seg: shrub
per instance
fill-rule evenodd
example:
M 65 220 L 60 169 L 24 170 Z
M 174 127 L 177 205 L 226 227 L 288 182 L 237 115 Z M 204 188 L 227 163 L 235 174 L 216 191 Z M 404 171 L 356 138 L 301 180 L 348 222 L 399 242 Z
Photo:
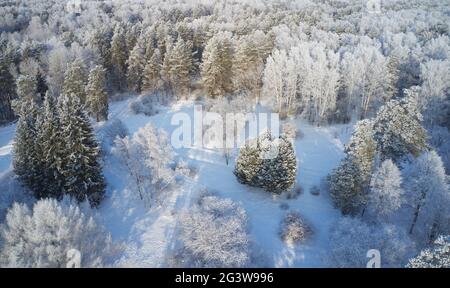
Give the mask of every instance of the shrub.
M 312 234 L 312 229 L 304 222 L 299 213 L 294 212 L 287 213 L 282 222 L 280 232 L 280 236 L 282 240 L 289 244 L 293 244 L 307 240 Z

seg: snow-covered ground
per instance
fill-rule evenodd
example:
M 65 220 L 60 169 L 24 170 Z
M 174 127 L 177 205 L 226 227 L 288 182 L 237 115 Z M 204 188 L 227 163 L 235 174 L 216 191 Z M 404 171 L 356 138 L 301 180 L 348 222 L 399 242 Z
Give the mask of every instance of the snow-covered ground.
M 330 199 L 325 193 L 315 196 L 309 193 L 310 187 L 320 184 L 321 180 L 335 167 L 343 156 L 343 149 L 351 131 L 351 125 L 338 125 L 326 127 L 316 127 L 299 120 L 297 126 L 305 136 L 295 141 L 298 165 L 297 176 L 297 184 L 301 186 L 303 192 L 297 199 L 287 199 L 281 195 L 277 197 L 265 191 L 239 184 L 233 174 L 235 154 L 228 167 L 220 151 L 200 148 L 190 149 L 183 148 L 175 150 L 177 155 L 198 169 L 196 179 L 175 190 L 161 206 L 149 209 L 126 188 L 127 177 L 124 168 L 114 156 L 107 156 L 104 165 L 104 173 L 108 183 L 107 196 L 99 209 L 98 216 L 115 239 L 124 242 L 125 251 L 117 263 L 122 266 L 157 267 L 165 266 L 166 256 L 174 247 L 176 240 L 177 214 L 184 208 L 188 208 L 201 189 L 205 188 L 219 195 L 241 203 L 248 215 L 250 222 L 250 231 L 253 242 L 263 252 L 267 259 L 267 265 L 277 267 L 316 267 L 325 266 L 323 259 L 328 247 L 328 233 L 330 225 L 340 216 L 340 212 L 333 208 Z M 146 124 L 151 123 L 157 127 L 164 129 L 170 134 L 176 127 L 170 124 L 172 115 L 181 111 L 193 115 L 193 103 L 189 102 L 180 103 L 170 108 L 166 108 L 154 116 L 134 115 L 128 110 L 128 104 L 132 99 L 112 103 L 110 107 L 110 119 L 120 119 L 127 127 L 131 135 Z M 279 239 L 280 222 L 287 211 L 298 211 L 312 227 L 314 231 L 313 237 L 304 244 L 290 247 Z M 0 127 L 0 175 L 11 169 L 11 148 L 15 129 L 15 125 Z M 282 208 L 287 203 L 288 210 Z

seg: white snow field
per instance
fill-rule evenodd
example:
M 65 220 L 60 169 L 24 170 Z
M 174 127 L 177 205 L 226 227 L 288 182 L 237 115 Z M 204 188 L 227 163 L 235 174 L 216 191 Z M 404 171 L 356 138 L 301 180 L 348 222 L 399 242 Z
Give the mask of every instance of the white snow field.
M 161 205 L 149 208 L 131 191 L 126 188 L 127 172 L 118 159 L 107 153 L 104 164 L 104 174 L 108 183 L 106 199 L 102 203 L 98 212 L 98 217 L 112 234 L 114 240 L 123 241 L 126 250 L 117 261 L 118 266 L 133 267 L 165 267 L 168 255 L 176 246 L 177 214 L 185 208 L 189 208 L 202 188 L 217 193 L 219 197 L 229 198 L 240 203 L 249 215 L 251 239 L 265 257 L 264 266 L 275 267 L 323 267 L 328 245 L 328 233 L 330 225 L 340 217 L 340 212 L 334 208 L 327 194 L 313 195 L 308 191 L 315 185 L 320 185 L 321 180 L 335 167 L 343 156 L 344 146 L 351 132 L 352 125 L 337 125 L 325 127 L 316 127 L 299 120 L 297 126 L 305 136 L 294 141 L 297 157 L 297 183 L 302 189 L 301 195 L 295 199 L 288 199 L 284 196 L 275 196 L 268 192 L 238 183 L 233 173 L 235 153 L 227 167 L 221 151 L 197 148 L 189 149 L 185 148 L 175 149 L 177 156 L 199 169 L 196 177 L 171 194 Z M 167 131 L 169 135 L 177 126 L 171 126 L 171 118 L 174 113 L 181 111 L 192 115 L 194 102 L 181 102 L 170 108 L 164 108 L 155 116 L 134 115 L 127 106 L 133 97 L 123 101 L 111 103 L 109 120 L 120 119 L 127 126 L 130 136 L 148 123 L 152 124 Z M 288 211 L 298 211 L 313 229 L 313 237 L 305 243 L 290 247 L 279 238 L 280 221 Z M 16 125 L 0 127 L 0 176 L 11 170 L 12 144 Z

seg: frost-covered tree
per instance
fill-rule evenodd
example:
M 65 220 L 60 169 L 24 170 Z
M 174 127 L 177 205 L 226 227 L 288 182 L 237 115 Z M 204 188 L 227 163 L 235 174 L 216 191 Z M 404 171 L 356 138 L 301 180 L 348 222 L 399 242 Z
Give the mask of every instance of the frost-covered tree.
M 370 184 L 369 201 L 369 206 L 379 215 L 383 217 L 388 216 L 401 207 L 404 201 L 403 194 L 401 172 L 393 162 L 389 159 L 383 162 L 373 175 Z
M 236 160 L 236 164 L 234 173 L 240 183 L 263 188 L 267 191 L 278 193 L 291 189 L 295 182 L 297 167 L 295 152 L 292 143 L 288 139 L 282 136 L 273 140 L 269 133 L 264 133 L 256 139 L 249 140 L 240 150 L 239 156 Z
M 21 75 L 16 79 L 17 94 L 19 101 L 26 98 L 28 99 L 37 100 L 37 82 L 35 78 L 31 75 Z
M 232 54 L 231 37 L 228 33 L 223 32 L 215 35 L 210 39 L 208 40 L 203 53 L 203 61 L 200 67 L 203 85 L 205 90 L 208 95 L 214 97 L 222 95 L 230 91 L 231 89 Z
M 417 90 L 413 89 L 411 90 L 405 90 L 405 97 L 399 100 L 393 99 L 380 108 L 374 121 L 374 138 L 377 144 L 377 149 L 380 153 L 382 159 L 386 159 L 390 158 L 396 160 L 409 154 L 417 156 L 427 148 L 427 135 L 426 131 L 421 125 L 422 116 L 417 107 L 415 97 Z
M 410 168 L 411 171 L 407 178 L 407 188 L 406 190 L 409 202 L 413 209 L 413 217 L 409 232 L 417 235 L 423 240 L 433 240 L 440 234 L 447 233 L 450 228 L 448 222 L 448 217 L 450 202 L 450 194 L 446 176 L 442 161 L 435 151 L 424 153 L 413 162 Z
M 164 59 L 162 70 L 162 76 L 166 83 L 177 93 L 181 93 L 190 87 L 190 73 L 193 67 L 192 64 L 192 54 L 191 50 L 192 43 L 186 43 L 183 39 L 179 38 L 174 45 L 167 48 Z
M 150 58 L 145 65 L 143 72 L 142 87 L 143 90 L 156 90 L 162 87 L 162 81 L 160 73 L 162 66 L 162 61 L 161 54 L 159 49 L 155 49 L 152 54 Z
M 126 87 L 126 75 L 127 71 L 126 62 L 128 58 L 128 54 L 127 45 L 126 41 L 124 28 L 119 24 L 115 27 L 111 43 L 111 51 L 110 49 L 111 57 L 111 62 L 113 70 L 114 75 L 117 82 L 116 87 L 119 91 L 123 91 Z
M 174 175 L 173 171 L 169 166 L 173 161 L 173 152 L 168 142 L 167 134 L 162 130 L 158 130 L 150 124 L 148 124 L 133 135 L 133 137 L 117 138 L 113 152 L 124 164 L 128 170 L 134 187 L 137 191 L 138 196 L 149 206 L 153 205 L 155 201 L 160 201 L 164 190 L 170 187 L 174 179 Z
M 364 184 L 368 184 L 372 170 L 374 165 L 376 150 L 376 144 L 373 138 L 373 121 L 368 119 L 359 121 L 355 125 L 354 130 L 350 139 L 346 146 L 345 151 L 348 156 L 352 158 L 353 162 L 357 165 L 361 174 L 361 178 Z
M 66 71 L 64 75 L 64 79 L 63 94 L 73 97 L 78 97 L 81 103 L 85 104 L 86 98 L 86 87 L 87 77 L 86 73 L 85 68 L 81 59 L 77 59 L 69 64 Z
M 63 142 L 64 155 L 61 161 L 60 171 L 64 177 L 64 194 L 67 194 L 79 201 L 89 200 L 92 206 L 97 206 L 103 198 L 105 190 L 105 184 L 99 160 L 100 157 L 98 144 L 96 140 L 88 117 L 83 109 L 78 97 L 68 96 L 64 95 L 59 98 L 58 107 L 58 112 L 60 119 L 61 138 Z
M 448 123 L 448 117 L 450 109 L 450 59 L 448 60 L 431 60 L 421 65 L 421 78 L 423 82 L 421 91 L 418 99 L 419 103 L 419 107 L 423 114 L 426 122 L 430 124 L 443 124 Z
M 14 171 L 18 176 L 20 181 L 26 186 L 31 188 L 38 183 L 40 170 L 39 163 L 39 155 L 35 145 L 37 130 L 36 124 L 39 112 L 38 108 L 33 98 L 29 97 L 25 97 L 24 99 L 17 100 L 13 103 L 15 111 L 19 118 L 16 128 L 16 133 L 14 137 L 13 162 Z
M 228 199 L 221 199 L 215 196 L 203 196 L 199 201 L 199 203 L 182 214 L 180 218 L 180 238 L 182 242 L 182 246 L 174 258 L 174 265 L 184 267 L 197 267 L 206 268 L 223 267 L 247 267 L 250 263 L 250 246 L 247 228 L 247 218 L 245 210 L 239 205 Z
M 369 260 L 366 253 L 371 249 L 377 249 L 380 253 L 381 267 L 403 267 L 411 250 L 414 249 L 413 243 L 408 237 L 407 233 L 400 228 L 392 225 L 369 225 L 357 218 L 344 217 L 333 225 L 330 234 L 330 245 L 331 247 L 328 260 L 331 267 L 360 268 L 365 268 Z
M 409 260 L 409 261 L 406 267 L 409 268 L 450 268 L 450 236 L 439 236 L 434 242 L 433 247 L 421 251 L 419 255 Z
M 108 97 L 106 89 L 106 76 L 105 74 L 106 70 L 101 66 L 97 65 L 91 70 L 89 74 L 88 83 L 86 87 L 86 106 L 90 113 L 92 115 L 96 117 L 97 121 L 103 120 L 107 120 L 108 112 Z
M 41 114 L 42 114 L 37 124 L 37 132 L 35 146 L 40 156 L 40 167 L 38 184 L 39 182 L 39 189 L 35 190 L 35 195 L 39 198 L 46 198 L 50 197 L 59 199 L 62 197 L 63 187 L 65 181 L 60 169 L 61 168 L 63 156 L 66 151 L 62 141 L 60 127 L 61 129 L 59 116 L 56 109 L 56 101 L 48 92 L 45 97 Z
M 127 62 L 128 67 L 127 72 L 127 78 L 128 88 L 135 92 L 139 93 L 141 91 L 143 74 L 145 63 L 145 49 L 144 44 L 141 38 L 136 44 L 132 50 L 130 51 L 129 56 Z
M 31 210 L 25 204 L 14 204 L 7 214 L 5 224 L 0 227 L 0 240 L 2 244 L 0 252 L 0 267 L 17 267 L 30 268 L 34 267 L 61 268 L 71 267 L 71 261 L 73 256 L 70 251 L 74 249 L 81 254 L 80 263 L 74 263 L 83 267 L 100 267 L 113 264 L 114 257 L 120 251 L 118 246 L 112 242 L 110 234 L 95 222 L 94 218 L 85 213 L 77 206 L 67 201 L 59 202 L 53 199 L 46 199 L 36 202 Z
M 12 101 L 14 98 L 16 93 L 15 92 L 16 89 L 13 76 L 10 71 L 9 62 L 3 55 L 0 58 L 0 123 L 6 122 L 12 120 L 14 117 L 14 112 L 12 108 Z
M 328 177 L 328 179 L 330 194 L 335 206 L 341 210 L 344 215 L 357 213 L 364 207 L 367 202 L 367 196 L 363 188 L 363 183 L 359 167 L 351 157 L 346 157 L 337 168 L 336 167 Z

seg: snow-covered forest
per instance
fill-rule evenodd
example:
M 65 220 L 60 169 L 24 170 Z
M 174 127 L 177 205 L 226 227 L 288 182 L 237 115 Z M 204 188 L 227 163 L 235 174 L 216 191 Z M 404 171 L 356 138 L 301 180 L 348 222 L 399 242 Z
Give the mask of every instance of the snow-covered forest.
M 450 267 L 450 1 L 444 0 L 17 0 L 0 2 L 0 267 L 422 267 Z M 262 123 L 273 115 L 280 121 Z M 257 134 L 250 132 L 255 122 Z

